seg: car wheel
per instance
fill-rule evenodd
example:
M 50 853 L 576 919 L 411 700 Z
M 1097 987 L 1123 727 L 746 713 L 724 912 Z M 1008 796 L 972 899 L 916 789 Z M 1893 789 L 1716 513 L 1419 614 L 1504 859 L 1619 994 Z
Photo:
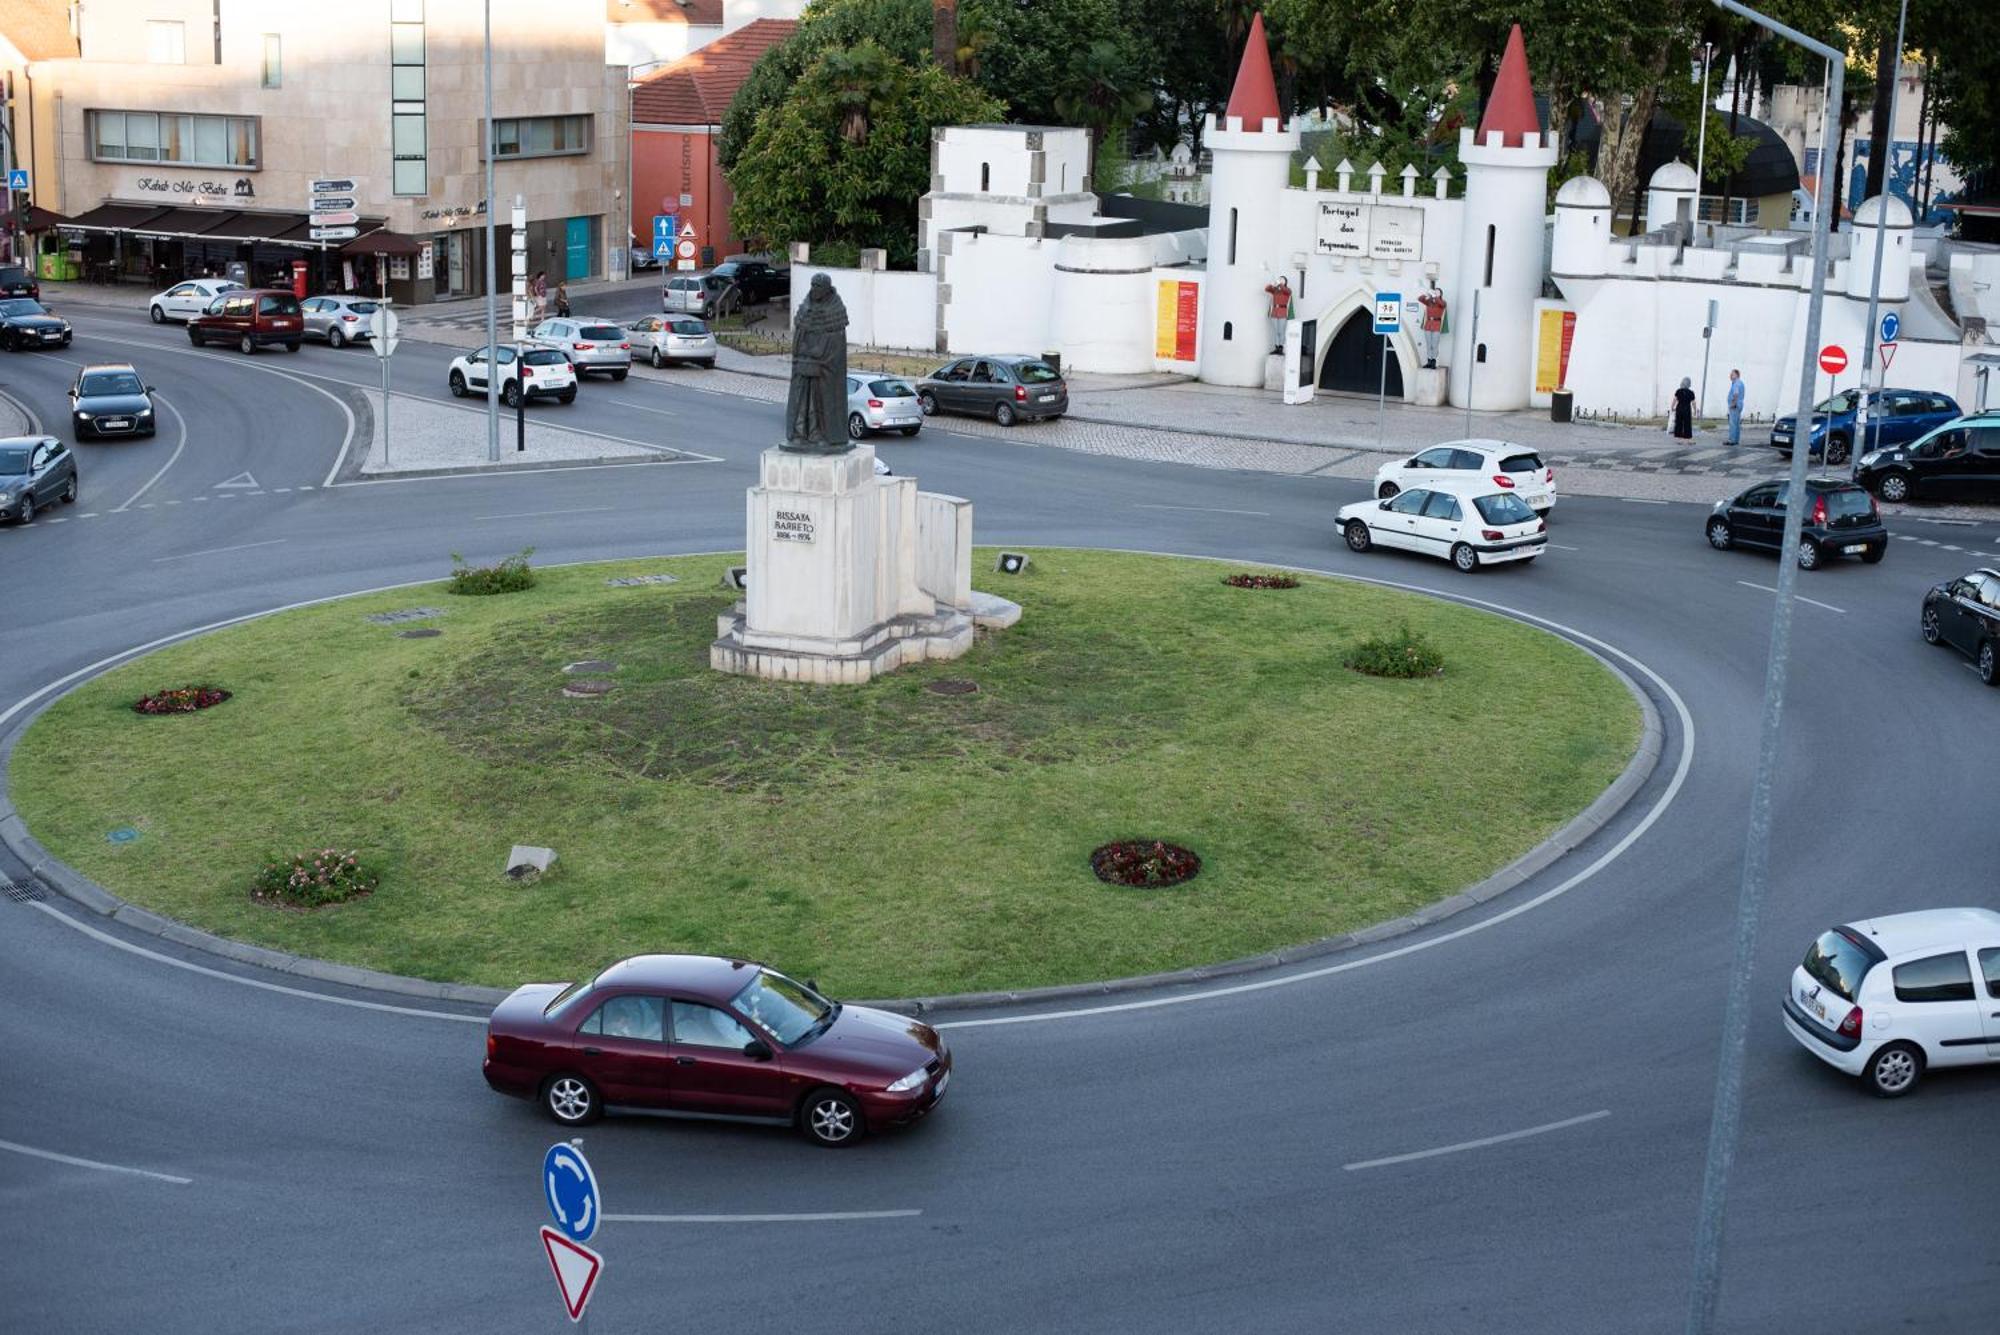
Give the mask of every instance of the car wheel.
M 1867 546 L 1861 556 L 1862 561 L 1867 564 L 1876 564 L 1881 562 L 1886 555 L 1887 548 L 1886 543 Z
M 1980 646 L 1976 660 L 1977 672 L 1982 682 L 1990 687 L 2000 685 L 2000 648 L 1996 648 L 1996 642 L 1989 639 Z
M 602 1110 L 598 1093 L 588 1079 L 565 1072 L 550 1079 L 543 1089 L 543 1106 L 552 1119 L 565 1126 L 580 1126 L 597 1120 Z
M 661 351 L 658 347 L 654 347 L 650 352 L 649 358 L 651 366 L 655 369 L 663 369 L 664 361 Z
M 1810 538 L 1801 538 L 1798 553 L 1797 561 L 1800 569 L 1810 571 L 1818 569 L 1822 562 L 1823 554 L 1818 544 Z
M 333 327 L 328 331 L 327 340 L 332 348 L 338 349 L 344 346 L 346 339 L 339 327 Z
M 467 393 L 466 381 L 459 371 L 454 370 L 450 374 L 448 380 L 448 387 L 450 392 L 454 397 L 461 398 L 465 397 Z
M 1942 640 L 1941 627 L 1935 608 L 1925 606 L 1920 619 L 1921 635 L 1927 644 L 1938 645 Z
M 253 337 L 246 333 L 241 338 L 239 344 L 240 351 L 246 355 L 253 355 L 259 350 Z
M 1712 547 L 1717 550 L 1727 550 L 1733 545 L 1733 537 L 1728 521 L 1718 517 L 1710 520 L 1706 530 L 1707 539 Z
M 1827 463 L 1834 465 L 1846 462 L 1850 456 L 1850 443 L 1844 436 L 1834 436 L 1828 442 L 1825 454 Z
M 844 1091 L 829 1087 L 814 1090 L 802 1103 L 799 1118 L 800 1130 L 814 1143 L 827 1148 L 838 1148 L 854 1143 L 863 1133 L 862 1113 L 856 1101 Z
M 858 413 L 850 413 L 847 423 L 849 438 L 859 441 L 867 437 L 867 425 L 862 415 Z
M 612 372 L 611 377 L 614 382 L 622 382 L 626 380 L 629 372 L 623 369 Z
M 24 525 L 32 523 L 36 512 L 35 502 L 32 493 L 24 493 L 21 498 L 18 515 L 18 521 Z
M 1349 548 L 1356 553 L 1366 552 L 1372 545 L 1371 535 L 1365 523 L 1359 520 L 1351 520 L 1345 528 L 1345 540 Z
M 918 426 L 906 426 L 899 429 L 901 434 L 906 437 L 916 437 L 922 429 Z
M 938 410 L 938 405 L 934 395 L 926 391 L 918 394 L 918 402 L 920 410 L 925 416 L 934 416 Z
M 996 405 L 994 411 L 994 418 L 997 424 L 1005 428 L 1011 428 L 1016 423 L 1016 414 L 1010 403 L 1003 402 Z
M 713 370 L 717 362 L 713 358 L 701 359 L 697 364 L 707 370 Z
M 522 402 L 519 382 L 512 382 L 503 386 L 501 397 L 503 403 L 510 409 L 520 408 Z
M 1921 1051 L 1912 1044 L 1898 1042 L 1885 1045 L 1872 1056 L 1864 1069 L 1863 1078 L 1872 1093 L 1884 1098 L 1896 1098 L 1907 1094 L 1916 1086 L 1922 1074 L 1924 1065 Z
M 187 332 L 190 343 L 197 348 L 203 346 L 203 340 L 199 332 L 195 328 L 190 327 Z
M 557 398 L 559 402 L 566 405 L 572 403 L 575 399 L 577 392 L 573 389 L 558 394 Z
M 165 322 L 166 317 L 162 307 L 156 303 L 150 306 L 149 313 L 151 321 L 156 324 L 161 324 Z
M 79 481 L 76 475 L 72 474 L 60 496 L 61 501 L 66 504 L 73 504 L 77 501 L 79 494 Z
M 291 353 L 296 353 L 300 351 L 302 344 L 302 340 L 298 339 L 293 339 L 285 343 L 286 350 Z
M 1451 561 L 1458 570 L 1465 572 L 1471 572 L 1477 569 L 1479 564 L 1478 555 L 1469 544 L 1459 543 L 1452 548 Z
M 1907 500 L 1911 492 L 1910 479 L 1905 473 L 1891 472 L 1881 477 L 1876 486 L 1877 494 L 1882 500 L 1894 503 Z
M 1399 493 L 1400 488 L 1394 482 L 1384 482 L 1378 487 L 1377 494 L 1378 499 L 1391 499 Z

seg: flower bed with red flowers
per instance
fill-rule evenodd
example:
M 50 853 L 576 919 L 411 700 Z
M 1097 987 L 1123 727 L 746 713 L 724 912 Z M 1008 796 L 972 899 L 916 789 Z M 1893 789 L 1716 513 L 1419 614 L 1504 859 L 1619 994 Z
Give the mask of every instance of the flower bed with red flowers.
M 1106 844 L 1093 851 L 1090 861 L 1093 870 L 1100 880 L 1117 885 L 1146 888 L 1165 887 L 1180 884 L 1194 877 L 1200 871 L 1201 859 L 1190 850 L 1160 841 L 1134 840 Z
M 188 685 L 142 696 L 132 704 L 133 711 L 145 715 L 164 715 L 190 713 L 216 706 L 232 697 L 229 691 L 207 685 Z
M 1291 589 L 1299 587 L 1300 580 L 1290 574 L 1265 574 L 1238 572 L 1224 577 L 1223 582 L 1232 587 L 1248 589 Z
M 326 848 L 269 860 L 258 873 L 252 891 L 252 898 L 261 902 L 304 908 L 316 908 L 365 896 L 380 886 L 380 876 L 361 862 L 357 851 Z

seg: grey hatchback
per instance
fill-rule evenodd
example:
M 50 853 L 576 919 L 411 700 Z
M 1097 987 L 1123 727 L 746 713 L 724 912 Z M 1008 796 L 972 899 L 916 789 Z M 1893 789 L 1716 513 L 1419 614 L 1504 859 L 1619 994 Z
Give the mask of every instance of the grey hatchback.
M 0 438 L 0 519 L 12 518 L 29 524 L 38 510 L 57 501 L 73 503 L 80 493 L 75 455 L 59 438 L 48 436 Z
M 1069 406 L 1066 382 L 1055 368 L 1040 358 L 1020 355 L 988 356 L 958 358 L 923 378 L 917 385 L 919 406 L 926 417 L 944 410 L 991 418 L 1005 428 L 1018 421 L 1061 417 Z

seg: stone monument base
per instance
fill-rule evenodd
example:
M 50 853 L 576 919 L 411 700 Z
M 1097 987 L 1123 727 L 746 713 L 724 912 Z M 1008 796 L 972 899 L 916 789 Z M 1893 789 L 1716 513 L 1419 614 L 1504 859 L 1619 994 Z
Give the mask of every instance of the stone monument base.
M 1436 367 L 1421 367 L 1416 370 L 1411 388 L 1411 402 L 1420 406 L 1437 407 L 1446 405 L 1447 399 L 1449 368 L 1442 365 Z

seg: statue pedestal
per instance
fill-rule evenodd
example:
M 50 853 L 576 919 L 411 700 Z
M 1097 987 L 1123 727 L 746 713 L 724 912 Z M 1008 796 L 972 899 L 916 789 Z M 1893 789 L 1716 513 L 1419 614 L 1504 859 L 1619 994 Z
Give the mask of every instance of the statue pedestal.
M 1449 368 L 1442 365 L 1436 367 L 1425 367 L 1417 369 L 1411 387 L 1411 402 L 1421 406 L 1437 407 L 1445 405 L 1447 401 Z
M 838 455 L 813 455 L 769 449 L 760 458 L 760 483 L 747 493 L 746 599 L 720 621 L 710 660 L 715 670 L 780 680 L 859 684 L 908 662 L 958 657 L 971 647 L 976 623 L 1019 618 L 1018 606 L 984 613 L 970 587 L 972 505 L 958 498 L 918 493 L 915 478 L 875 476 L 873 447 L 862 446 Z

